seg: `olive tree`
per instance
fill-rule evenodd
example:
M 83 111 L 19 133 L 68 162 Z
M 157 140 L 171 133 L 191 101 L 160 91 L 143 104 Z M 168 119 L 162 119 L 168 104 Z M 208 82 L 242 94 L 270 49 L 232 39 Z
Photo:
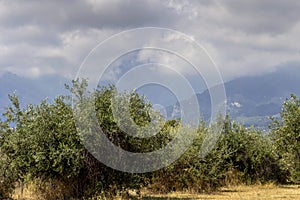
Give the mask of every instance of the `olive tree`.
M 292 96 L 284 102 L 281 113 L 281 121 L 275 120 L 273 118 L 273 128 L 272 132 L 274 137 L 274 141 L 278 155 L 279 155 L 280 163 L 283 170 L 287 171 L 290 175 L 289 181 L 296 182 L 300 182 L 300 99 L 294 95 L 290 95 Z

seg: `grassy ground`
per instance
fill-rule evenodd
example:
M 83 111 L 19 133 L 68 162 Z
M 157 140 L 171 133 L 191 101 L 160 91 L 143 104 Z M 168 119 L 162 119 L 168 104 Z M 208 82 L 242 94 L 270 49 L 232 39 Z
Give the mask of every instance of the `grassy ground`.
M 214 199 L 219 200 L 243 199 L 248 200 L 253 199 L 257 200 L 276 199 L 282 199 L 286 200 L 295 199 L 300 199 L 300 185 L 284 185 L 280 186 L 270 185 L 261 185 L 247 186 L 239 185 L 241 186 L 224 187 L 218 192 L 210 194 L 198 194 L 182 193 L 176 192 L 164 195 L 157 194 L 153 194 L 146 190 L 142 191 L 142 199 L 149 200 L 184 200 L 182 199 L 188 200 L 193 199 L 210 200 Z M 20 191 L 16 190 L 14 197 L 15 199 L 30 200 L 34 200 L 38 199 L 33 197 L 29 190 L 25 189 L 22 196 L 20 195 Z
M 247 200 L 254 199 L 265 199 L 263 200 L 270 199 L 283 199 L 287 200 L 292 199 L 300 199 L 300 186 L 296 185 L 286 185 L 282 186 L 268 185 L 257 185 L 253 186 L 235 186 L 223 188 L 218 192 L 211 194 L 194 194 L 174 193 L 166 195 L 148 194 L 145 191 L 143 194 L 144 199 L 155 199 L 160 200 L 168 199 L 172 200 L 181 199 L 199 199 L 208 200 L 213 199 L 220 200 L 243 199 Z

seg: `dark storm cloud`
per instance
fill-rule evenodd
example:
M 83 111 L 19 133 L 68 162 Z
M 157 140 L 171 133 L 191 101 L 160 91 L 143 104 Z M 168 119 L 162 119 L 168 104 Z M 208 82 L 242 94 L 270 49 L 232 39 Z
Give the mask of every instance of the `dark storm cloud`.
M 112 34 L 118 31 L 130 28 L 144 26 L 158 26 L 171 25 L 178 14 L 158 1 L 121 0 L 103 1 L 96 1 L 92 0 L 80 1 L 79 0 L 67 1 L 54 0 L 48 1 L 28 0 L 24 1 L 20 0 L 5 0 L 0 2 L 0 67 L 1 71 L 6 70 L 25 75 L 31 75 L 27 73 L 29 68 L 40 69 L 40 73 L 35 74 L 40 75 L 50 72 L 68 73 L 68 69 L 72 71 L 79 66 L 81 61 L 91 48 L 96 44 Z M 21 72 L 26 70 L 26 74 Z
M 24 24 L 28 24 L 41 26 L 47 29 L 54 29 L 65 30 L 85 28 L 99 28 L 97 29 L 120 27 L 133 27 L 149 25 L 156 25 L 170 23 L 176 14 L 169 9 L 162 5 L 160 1 L 143 1 L 135 0 L 113 1 L 81 1 L 77 0 L 69 1 L 61 1 L 57 0 L 49 1 L 44 1 L 29 0 L 25 1 L 6 1 L 2 2 L 3 10 L 5 10 L 5 15 L 0 17 L 0 23 L 7 27 L 23 26 Z
M 299 61 L 299 48 L 298 44 L 300 32 L 300 1 L 286 0 L 250 0 L 246 1 L 232 0 L 225 1 L 213 0 L 194 1 L 182 0 L 76 0 L 69 1 L 48 0 L 0 0 L 0 71 L 9 71 L 28 76 L 39 76 L 49 73 L 60 73 L 66 76 L 74 74 L 80 65 L 83 59 L 95 45 L 112 35 L 121 31 L 136 27 L 153 26 L 172 28 L 192 36 L 204 46 L 221 69 L 225 77 L 230 77 L 251 74 L 259 74 L 273 69 L 277 65 L 291 61 Z M 125 40 L 121 45 L 127 45 Z
M 295 24 L 299 22 L 300 16 L 300 1 L 290 0 L 255 0 L 247 1 L 233 0 L 228 1 L 220 1 L 220 2 L 228 12 L 232 14 L 232 19 L 224 23 L 225 25 L 232 26 L 238 29 L 242 30 L 246 32 L 255 33 L 263 32 L 273 34 L 280 34 L 292 28 Z

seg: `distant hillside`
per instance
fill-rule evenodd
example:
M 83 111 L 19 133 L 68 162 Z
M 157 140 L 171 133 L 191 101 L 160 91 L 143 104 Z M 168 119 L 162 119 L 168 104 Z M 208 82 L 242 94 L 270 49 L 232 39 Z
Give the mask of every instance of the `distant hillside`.
M 300 66 L 298 66 L 281 68 L 275 72 L 259 76 L 247 77 L 238 78 L 225 83 L 225 87 L 227 96 L 227 111 L 233 120 L 239 121 L 247 126 L 253 125 L 264 128 L 269 124 L 269 116 L 278 116 L 284 101 L 292 93 L 300 97 Z M 12 93 L 16 90 L 23 106 L 29 103 L 38 103 L 47 97 L 51 100 L 56 96 L 67 92 L 64 88 L 64 84 L 70 81 L 60 76 L 46 76 L 36 79 L 28 79 L 20 77 L 11 73 L 7 73 L 0 76 L 0 112 L 3 113 L 4 109 L 9 103 L 7 95 Z M 155 103 L 163 105 L 167 114 L 168 118 L 173 118 L 180 117 L 180 106 L 176 101 L 176 97 L 170 92 L 166 96 L 162 87 L 154 87 L 149 89 L 145 88 L 140 89 L 140 93 L 145 93 L 149 100 Z M 209 91 L 207 90 L 200 94 L 196 94 L 199 102 L 201 112 L 206 120 L 210 115 L 210 100 Z
M 295 66 L 293 67 L 281 68 L 275 72 L 259 76 L 237 78 L 224 84 L 226 90 L 227 100 L 227 111 L 230 115 L 232 119 L 240 122 L 247 126 L 255 125 L 257 127 L 266 128 L 269 123 L 269 117 L 272 116 L 278 117 L 284 100 L 289 97 L 291 93 L 300 96 L 300 66 Z M 210 100 L 209 91 L 207 90 L 200 94 L 197 94 L 197 98 L 199 103 L 201 112 L 206 120 L 210 115 L 210 109 L 211 105 Z M 174 115 L 174 110 L 178 110 L 178 105 L 175 105 L 173 110 L 168 109 L 168 117 Z
M 253 125 L 265 127 L 269 122 L 269 116 L 276 116 L 280 113 L 283 102 L 292 94 L 300 95 L 300 67 L 290 67 L 288 68 L 283 68 L 273 73 L 262 76 L 240 78 L 226 83 L 227 102 L 228 110 L 232 118 L 243 123 L 248 126 Z

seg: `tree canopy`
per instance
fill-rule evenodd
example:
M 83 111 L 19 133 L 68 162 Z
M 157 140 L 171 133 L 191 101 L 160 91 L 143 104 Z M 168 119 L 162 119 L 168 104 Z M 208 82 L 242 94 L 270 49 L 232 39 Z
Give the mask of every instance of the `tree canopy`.
M 130 152 L 150 152 L 162 148 L 176 136 L 176 129 L 181 128 L 187 134 L 192 131 L 196 131 L 196 137 L 191 147 L 175 162 L 169 166 L 160 170 L 144 174 L 125 173 L 109 168 L 94 158 L 90 151 L 85 148 L 81 139 L 83 133 L 79 134 L 75 122 L 71 96 L 59 96 L 51 103 L 45 100 L 35 106 L 30 104 L 21 109 L 18 96 L 15 94 L 9 95 L 11 104 L 3 114 L 6 120 L 0 122 L 0 199 L 8 198 L 13 192 L 16 181 L 25 183 L 32 182 L 36 184 L 44 199 L 55 199 L 88 198 L 101 195 L 111 198 L 119 192 L 126 194 L 127 189 L 145 187 L 162 192 L 168 192 L 176 190 L 190 190 L 199 192 L 210 191 L 227 184 L 241 183 L 262 183 L 270 181 L 281 182 L 300 182 L 300 99 L 293 95 L 283 104 L 280 121 L 273 120 L 271 134 L 263 134 L 254 128 L 247 128 L 235 122 L 231 121 L 229 115 L 219 117 L 217 123 L 223 126 L 222 133 L 215 148 L 204 157 L 199 157 L 199 151 L 204 138 L 210 132 L 204 121 L 195 129 L 181 124 L 180 119 L 161 121 L 160 114 L 152 110 L 152 105 L 142 96 L 134 92 L 121 94 L 129 101 L 130 118 L 121 114 L 119 118 L 114 117 L 114 109 L 124 109 L 122 102 L 125 98 L 113 99 L 115 90 L 114 86 L 99 87 L 92 92 L 87 92 L 87 80 L 77 81 L 72 82 L 71 86 L 66 86 L 75 99 L 75 107 L 77 102 L 93 102 L 97 120 L 107 138 L 116 145 Z M 155 136 L 148 138 L 139 138 L 127 134 L 119 124 L 131 125 L 131 120 L 140 127 L 145 127 L 154 119 L 163 126 Z M 112 101 L 117 101 L 116 108 L 112 107 Z

